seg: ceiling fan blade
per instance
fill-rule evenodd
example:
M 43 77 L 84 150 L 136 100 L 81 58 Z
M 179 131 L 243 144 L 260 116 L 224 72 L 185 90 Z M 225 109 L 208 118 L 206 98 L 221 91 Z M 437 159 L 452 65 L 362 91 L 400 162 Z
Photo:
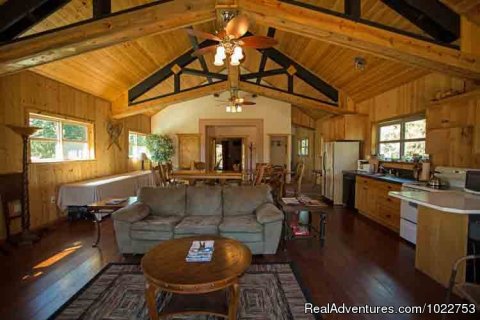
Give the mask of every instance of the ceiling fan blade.
M 211 45 L 213 46 L 210 46 L 203 48 L 197 50 L 192 53 L 192 56 L 199 57 L 197 56 L 203 55 L 207 53 L 214 52 L 216 51 L 216 45 Z
M 254 102 L 249 101 L 245 101 L 241 104 L 246 105 L 256 105 L 256 103 Z
M 225 28 L 226 34 L 232 38 L 237 39 L 244 35 L 248 30 L 249 26 L 249 22 L 247 17 L 243 15 L 239 15 L 229 21 Z
M 240 44 L 246 47 L 256 48 L 260 49 L 269 48 L 275 46 L 278 42 L 274 38 L 263 36 L 248 36 L 250 37 L 245 37 L 241 39 L 240 40 Z
M 187 27 L 186 31 L 189 35 L 198 37 L 198 38 L 214 40 L 215 41 L 221 41 L 221 39 L 217 36 L 214 35 L 210 33 L 205 32 L 188 28 Z
M 223 40 L 225 37 L 227 33 L 226 33 L 225 29 L 223 29 L 217 33 L 217 37 Z

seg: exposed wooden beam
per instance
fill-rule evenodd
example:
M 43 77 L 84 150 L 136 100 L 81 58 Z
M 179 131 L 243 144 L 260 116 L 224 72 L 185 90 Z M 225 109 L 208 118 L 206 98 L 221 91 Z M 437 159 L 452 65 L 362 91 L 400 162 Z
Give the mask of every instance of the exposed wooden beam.
M 459 15 L 443 4 L 435 0 L 424 0 L 420 1 L 406 0 L 383 0 L 381 1 L 391 8 L 418 27 L 438 41 L 450 43 L 456 40 L 460 37 L 460 19 Z
M 274 27 L 289 32 L 369 53 L 386 59 L 398 61 L 417 67 L 474 80 L 480 80 L 480 57 L 470 54 L 463 53 L 458 50 L 393 32 L 331 14 L 311 9 L 306 5 L 291 4 L 284 1 L 274 0 L 239 0 L 239 4 L 245 14 L 258 23 Z
M 149 99 L 131 106 L 127 106 L 126 103 L 123 109 L 116 108 L 116 110 L 113 115 L 114 120 L 144 113 L 148 111 L 157 111 L 167 106 L 178 103 L 202 97 L 208 95 L 223 92 L 228 90 L 228 81 L 223 81 L 210 84 L 208 84 L 194 88 L 185 90 L 178 93 L 161 96 L 163 97 Z
M 111 1 L 113 0 L 94 0 L 92 1 L 93 13 L 93 17 L 96 18 L 102 17 L 107 15 L 111 13 Z
M 346 114 L 351 112 L 345 110 L 331 103 L 325 102 L 320 101 L 303 96 L 291 94 L 287 92 L 272 88 L 252 83 L 251 82 L 241 81 L 239 84 L 239 89 L 243 91 L 260 95 L 270 98 L 275 99 L 286 102 L 291 104 L 314 110 L 318 110 L 328 112 L 334 114 Z
M 115 13 L 103 18 L 84 21 L 73 25 L 34 35 L 0 46 L 0 74 L 7 74 L 76 55 L 125 42 L 134 39 L 148 35 L 162 33 L 197 24 L 215 20 L 215 0 L 176 0 L 174 1 L 161 1 Z
M 259 67 L 259 73 L 263 72 L 265 69 L 266 63 L 268 58 L 263 52 L 262 55 Z M 273 38 L 274 38 L 276 30 L 277 29 L 269 27 L 267 32 L 267 36 Z M 261 83 L 262 77 L 258 77 L 260 78 L 257 78 L 256 83 L 259 84 Z
M 345 0 L 344 3 L 345 10 L 345 14 L 349 16 L 354 19 L 359 19 L 361 16 L 361 0 Z
M 193 62 L 197 58 L 192 56 L 194 50 L 190 49 L 163 67 L 158 70 L 136 85 L 129 90 L 128 94 L 128 98 L 129 102 L 132 102 L 174 74 L 173 70 L 176 66 L 181 69 Z M 217 42 L 210 40 L 205 40 L 198 46 L 201 48 L 215 44 Z
M 23 0 L 21 1 L 8 1 L 0 5 L 0 42 L 5 42 L 14 39 L 43 20 L 72 0 Z

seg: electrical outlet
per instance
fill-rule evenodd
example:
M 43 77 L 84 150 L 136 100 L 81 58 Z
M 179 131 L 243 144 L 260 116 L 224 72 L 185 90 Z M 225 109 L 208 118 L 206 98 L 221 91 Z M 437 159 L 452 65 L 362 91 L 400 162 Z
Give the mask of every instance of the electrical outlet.
M 55 196 L 51 196 L 50 201 L 51 204 L 55 204 L 56 203 L 56 199 Z

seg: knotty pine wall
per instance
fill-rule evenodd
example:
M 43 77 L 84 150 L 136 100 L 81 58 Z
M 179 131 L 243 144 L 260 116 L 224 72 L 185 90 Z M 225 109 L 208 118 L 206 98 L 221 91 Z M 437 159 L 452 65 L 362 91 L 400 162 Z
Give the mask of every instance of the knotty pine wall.
M 111 115 L 111 103 L 102 99 L 69 86 L 29 71 L 0 78 L 0 173 L 19 172 L 22 168 L 22 147 L 20 138 L 3 124 L 27 125 L 28 112 L 44 112 L 48 114 L 65 116 L 65 117 L 94 123 L 95 145 L 95 160 L 52 163 L 30 163 L 30 196 L 31 222 L 33 229 L 56 221 L 61 216 L 55 204 L 51 204 L 52 197 L 57 197 L 58 188 L 61 184 L 140 169 L 139 161 L 128 159 L 128 130 L 146 133 L 150 133 L 150 118 L 142 115 L 128 118 L 122 120 L 124 127 L 120 140 L 122 151 L 115 146 L 107 150 L 109 139 L 106 130 L 106 125 Z M 0 220 L 0 239 L 5 238 L 5 227 L 2 214 Z
M 480 98 L 476 96 L 447 106 L 442 110 L 437 106 L 431 106 L 430 101 L 434 99 L 437 92 L 452 89 L 462 91 L 466 89 L 468 91 L 473 89 L 471 85 L 463 80 L 440 74 L 433 73 L 356 104 L 354 109 L 357 113 L 366 115 L 365 119 L 366 133 L 364 145 L 364 152 L 366 156 L 376 153 L 376 127 L 377 123 L 401 117 L 423 113 L 427 114 L 427 153 L 431 154 L 433 165 L 442 165 L 464 167 L 480 167 Z M 443 128 L 439 128 L 436 124 L 438 114 L 443 112 L 442 118 L 451 119 L 466 112 L 464 106 L 468 104 L 468 112 L 474 117 L 463 123 L 458 121 L 447 125 Z M 336 116 L 323 121 L 317 121 L 317 132 L 339 121 Z M 345 126 L 345 131 L 356 130 L 356 126 Z M 445 115 L 445 109 L 450 111 Z

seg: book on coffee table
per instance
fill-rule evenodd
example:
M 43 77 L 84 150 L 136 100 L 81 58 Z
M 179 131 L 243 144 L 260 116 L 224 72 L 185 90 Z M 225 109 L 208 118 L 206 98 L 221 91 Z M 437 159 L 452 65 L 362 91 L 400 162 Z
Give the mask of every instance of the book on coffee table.
M 214 248 L 214 241 L 212 240 L 208 240 L 204 241 L 193 241 L 188 253 L 186 260 L 188 262 L 210 262 L 212 259 Z

